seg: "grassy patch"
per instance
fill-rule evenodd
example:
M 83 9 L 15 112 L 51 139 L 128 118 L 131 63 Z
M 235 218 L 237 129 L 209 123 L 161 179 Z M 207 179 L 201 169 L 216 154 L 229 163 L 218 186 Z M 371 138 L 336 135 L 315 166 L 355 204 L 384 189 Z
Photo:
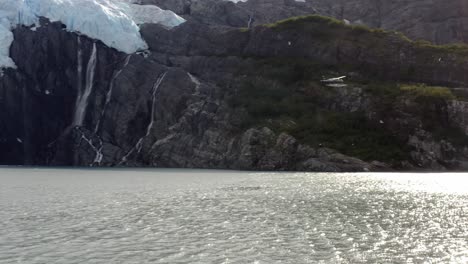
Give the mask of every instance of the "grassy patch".
M 342 27 L 346 26 L 344 22 L 334 18 L 318 15 L 309 15 L 305 16 L 298 16 L 289 18 L 273 23 L 264 25 L 271 28 L 282 29 L 287 29 L 292 27 L 297 28 L 301 26 L 301 25 L 305 26 L 312 23 L 320 24 L 331 27 Z
M 434 86 L 430 86 L 423 84 L 405 84 L 400 86 L 400 90 L 407 95 L 413 97 L 417 99 L 428 98 L 448 100 L 455 99 L 454 95 L 450 89 L 446 87 Z
M 246 65 L 246 67 L 241 68 L 237 73 L 238 75 L 255 76 L 276 81 L 286 85 L 314 81 L 320 81 L 323 76 L 331 74 L 337 74 L 337 67 L 316 62 L 312 60 L 292 57 L 276 57 L 272 58 L 253 58 L 254 62 Z
M 379 160 L 389 162 L 405 160 L 407 151 L 394 135 L 382 128 L 380 124 L 373 124 L 367 120 L 364 113 L 348 113 L 328 111 L 329 103 L 336 99 L 336 90 L 324 85 L 319 81 L 325 76 L 337 76 L 341 75 L 333 67 L 318 64 L 305 60 L 301 60 L 274 58 L 276 59 L 261 59 L 247 67 L 243 67 L 238 73 L 239 77 L 233 88 L 234 92 L 230 100 L 231 106 L 245 108 L 250 116 L 245 127 L 259 126 L 267 126 L 278 133 L 286 132 L 294 136 L 301 142 L 316 147 L 326 147 L 333 148 L 345 154 L 357 157 L 366 160 Z M 368 84 L 368 89 L 372 90 L 377 94 L 384 91 L 390 94 L 399 92 L 398 86 Z
M 348 25 L 334 18 L 313 15 L 291 18 L 266 25 L 269 29 L 307 35 L 315 41 L 314 45 L 325 50 L 330 48 L 351 47 L 370 56 L 379 63 L 375 64 L 344 65 L 355 62 L 348 59 L 334 65 L 327 65 L 307 59 L 277 57 L 271 58 L 246 57 L 247 63 L 238 69 L 236 82 L 230 84 L 231 97 L 230 102 L 233 107 L 242 107 L 249 113 L 248 126 L 267 126 L 278 132 L 286 132 L 292 134 L 302 143 L 333 148 L 345 154 L 368 160 L 379 160 L 389 162 L 409 159 L 405 140 L 394 135 L 380 124 L 369 122 L 366 113 L 358 112 L 353 113 L 330 111 L 330 104 L 338 104 L 336 91 L 320 82 L 323 78 L 346 75 L 352 72 L 360 72 L 346 79 L 346 83 L 363 88 L 366 95 L 371 98 L 374 116 L 401 117 L 401 111 L 421 121 L 423 128 L 433 133 L 437 138 L 444 139 L 460 145 L 468 144 L 468 140 L 462 131 L 450 128 L 444 129 L 448 124 L 441 124 L 446 118 L 446 101 L 457 98 L 449 88 L 422 84 L 398 84 L 424 79 L 425 74 L 439 67 L 452 66 L 460 62 L 465 63 L 468 59 L 468 45 L 458 44 L 438 46 L 422 41 L 411 41 L 401 33 L 370 28 L 360 25 Z M 405 129 L 412 130 L 405 127 L 402 135 L 408 134 Z M 395 127 L 393 131 L 399 131 L 400 127 Z M 356 52 L 355 57 L 361 54 Z M 400 54 L 400 50 L 406 51 Z
M 468 56 L 468 44 L 462 43 L 457 43 L 442 45 L 436 45 L 431 43 L 431 42 L 423 40 L 418 40 L 413 42 L 414 46 L 419 49 L 426 50 L 435 54 L 440 53 L 448 53 L 460 55 L 464 56 Z
M 317 15 L 308 15 L 289 18 L 275 23 L 264 25 L 267 27 L 281 31 L 297 31 L 303 34 L 309 34 L 322 41 L 341 40 L 350 40 L 356 45 L 361 46 L 366 50 L 372 50 L 372 53 L 377 54 L 382 53 L 383 58 L 392 54 L 387 54 L 388 46 L 388 41 L 409 45 L 414 51 L 420 59 L 436 61 L 452 57 L 451 59 L 459 63 L 467 62 L 468 56 L 468 44 L 461 43 L 442 45 L 435 45 L 427 41 L 421 40 L 415 41 L 411 40 L 402 33 L 394 31 L 389 31 L 378 28 L 371 28 L 364 25 L 348 25 L 338 19 Z
M 363 34 L 369 34 L 375 37 L 375 36 L 390 35 L 390 34 L 397 35 L 403 39 L 410 41 L 404 35 L 394 31 L 389 31 L 378 28 L 373 28 L 363 25 L 349 25 L 340 20 L 330 17 L 318 15 L 308 15 L 304 16 L 299 16 L 286 19 L 270 24 L 266 24 L 265 26 L 276 30 L 299 30 L 314 34 L 321 33 L 333 36 L 334 35 L 350 34 L 356 37 L 362 37 Z M 340 32 L 343 34 L 336 34 Z
M 340 29 L 347 30 L 354 33 L 368 33 L 384 35 L 393 35 L 407 42 L 413 43 L 415 47 L 424 48 L 430 48 L 436 50 L 468 54 L 468 44 L 464 43 L 457 43 L 441 45 L 437 45 L 425 40 L 419 40 L 413 41 L 400 32 L 382 29 L 380 28 L 371 28 L 365 25 L 349 25 L 338 19 L 330 17 L 318 15 L 308 15 L 304 16 L 293 17 L 269 24 L 264 25 L 267 27 L 279 30 L 290 29 L 312 29 L 317 30 L 319 25 L 324 30 L 333 34 L 333 30 Z
M 341 113 L 325 111 L 320 111 L 312 115 L 307 115 L 298 121 L 298 126 L 288 132 L 303 142 L 315 147 L 323 146 L 335 149 L 345 154 L 367 160 L 379 160 L 389 162 L 394 162 L 404 160 L 408 158 L 407 151 L 397 139 L 382 127 L 371 123 L 366 119 L 364 113 Z

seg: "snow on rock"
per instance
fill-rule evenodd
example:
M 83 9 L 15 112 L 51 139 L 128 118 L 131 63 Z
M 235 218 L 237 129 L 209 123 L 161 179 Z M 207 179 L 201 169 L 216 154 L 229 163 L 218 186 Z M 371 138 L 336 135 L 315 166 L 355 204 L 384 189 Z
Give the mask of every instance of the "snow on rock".
M 186 21 L 171 11 L 163 10 L 156 6 L 150 5 L 143 5 L 131 4 L 130 14 L 136 24 L 142 24 L 147 23 L 160 24 L 164 25 L 168 27 L 175 27 Z
M 5 22 L 2 23 L 0 20 L 0 68 L 3 67 L 15 67 L 15 65 L 13 61 L 9 56 L 9 49 L 11 44 L 13 40 L 13 35 L 9 28 L 9 25 Z M 0 75 L 1 73 L 1 68 L 0 70 Z
M 65 25 L 68 31 L 78 32 L 92 38 L 100 40 L 108 46 L 129 54 L 141 50 L 147 49 L 147 45 L 140 35 L 138 24 L 149 23 L 157 23 L 167 27 L 174 27 L 186 21 L 174 13 L 151 5 L 137 5 L 134 0 L 0 0 L 0 67 L 14 67 L 14 63 L 9 56 L 9 48 L 13 40 L 12 28 L 19 24 L 27 26 L 38 25 L 39 17 L 45 17 L 53 21 L 59 21 Z

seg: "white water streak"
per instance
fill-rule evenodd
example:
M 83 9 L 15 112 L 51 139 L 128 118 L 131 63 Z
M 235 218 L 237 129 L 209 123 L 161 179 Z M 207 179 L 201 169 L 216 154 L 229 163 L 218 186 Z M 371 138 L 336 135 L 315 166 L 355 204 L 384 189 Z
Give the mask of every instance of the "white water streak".
M 200 91 L 201 82 L 194 76 L 192 74 L 188 73 L 188 75 L 193 83 L 194 83 L 196 87 L 195 88 L 196 93 L 199 93 Z
M 75 116 L 73 120 L 73 125 L 75 125 L 76 115 L 77 109 L 76 107 L 79 105 L 80 99 L 82 96 L 82 82 L 83 62 L 83 54 L 81 44 L 81 39 L 79 35 L 77 38 L 77 93 L 75 106 Z
M 131 55 L 127 55 L 127 56 L 123 65 L 121 69 L 114 73 L 111 81 L 109 89 L 106 95 L 106 100 L 104 105 L 99 119 L 94 130 L 95 135 L 97 133 L 100 127 L 103 117 L 104 119 L 105 112 L 107 109 L 108 104 L 110 103 L 114 87 L 117 79 L 129 63 L 131 58 Z
M 77 102 L 74 119 L 73 126 L 82 126 L 86 111 L 88 104 L 88 99 L 93 90 L 94 82 L 95 70 L 97 59 L 97 48 L 96 43 L 93 43 L 93 49 L 86 69 L 85 88 L 84 92 L 80 88 L 78 95 Z M 78 77 L 81 79 L 81 76 Z
M 146 134 L 138 140 L 134 147 L 124 156 L 119 164 L 120 165 L 127 161 L 129 156 L 135 152 L 140 153 L 142 148 L 144 139 L 149 136 L 154 125 L 156 102 L 156 94 L 164 80 L 167 74 L 167 72 L 165 72 L 159 77 L 153 86 L 152 93 L 152 101 L 151 114 L 151 118 L 150 122 L 147 127 L 146 132 Z
M 81 134 L 81 140 L 83 140 L 88 143 L 88 145 L 92 148 L 96 155 L 95 156 L 93 163 L 89 165 L 91 166 L 95 164 L 101 165 L 102 161 L 104 156 L 102 151 L 103 147 L 103 143 L 101 139 L 98 146 L 100 147 L 96 147 L 93 142 L 91 138 L 90 140 L 82 131 L 78 129 L 78 130 Z
M 252 26 L 253 20 L 253 15 L 249 15 L 249 19 L 247 27 L 249 30 Z

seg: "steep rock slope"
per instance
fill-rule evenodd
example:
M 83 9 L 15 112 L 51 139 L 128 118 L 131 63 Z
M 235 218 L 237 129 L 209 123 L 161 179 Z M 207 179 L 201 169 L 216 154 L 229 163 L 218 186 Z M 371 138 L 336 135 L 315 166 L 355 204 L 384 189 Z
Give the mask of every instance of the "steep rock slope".
M 43 20 L 42 25 L 34 31 L 27 27 L 16 27 L 10 55 L 19 68 L 6 70 L 0 81 L 0 160 L 2 164 L 98 166 L 139 166 L 273 170 L 350 171 L 388 169 L 466 169 L 468 157 L 467 139 L 468 115 L 465 91 L 468 50 L 465 46 L 433 46 L 427 43 L 411 41 L 400 34 L 347 25 L 342 22 L 317 16 L 310 16 L 247 29 L 223 27 L 194 19 L 173 29 L 154 24 L 143 24 L 141 34 L 149 46 L 149 52 L 128 55 L 108 47 L 101 42 L 63 30 L 64 25 Z M 347 76 L 346 82 L 335 80 L 339 76 Z M 235 3 L 226 3 L 235 8 Z
M 127 55 L 105 47 L 102 43 L 62 30 L 62 24 L 45 21 L 43 25 L 34 32 L 23 26 L 14 30 L 15 37 L 11 55 L 18 66 L 18 70 L 8 69 L 1 80 L 2 99 L 2 164 L 50 165 L 195 167 L 206 168 L 305 170 L 324 170 L 331 171 L 372 169 L 374 166 L 328 149 L 317 150 L 303 145 L 287 134 L 276 134 L 268 128 L 241 128 L 241 124 L 246 115 L 244 110 L 230 108 L 225 99 L 225 91 L 211 82 L 201 81 L 183 69 L 158 60 L 157 56 L 146 58 L 142 55 Z M 87 103 L 83 106 L 80 99 L 88 89 Z M 76 122 L 77 111 L 83 111 L 83 121 Z
M 371 27 L 377 27 L 389 30 L 394 30 L 402 32 L 412 39 L 423 39 L 438 44 L 468 42 L 468 2 L 461 0 L 404 0 L 394 1 L 372 0 L 307 0 L 303 1 L 287 0 L 250 0 L 235 4 L 229 1 L 211 0 L 143 0 L 144 3 L 152 3 L 162 6 L 188 18 L 196 19 L 205 23 L 226 25 L 237 27 L 245 27 L 273 22 L 294 16 L 314 14 L 324 15 L 346 20 L 354 24 L 364 24 Z
M 334 171 L 374 170 L 391 167 L 402 168 L 460 169 L 465 165 L 465 103 L 456 99 L 447 88 L 428 88 L 433 94 L 421 93 L 421 88 L 401 87 L 394 81 L 462 86 L 468 82 L 464 74 L 467 64 L 465 48 L 438 47 L 410 41 L 398 34 L 347 26 L 338 21 L 313 16 L 286 21 L 273 25 L 257 27 L 249 31 L 208 26 L 195 22 L 188 22 L 172 30 L 153 24 L 142 26 L 142 35 L 150 46 L 151 54 L 127 55 L 108 48 L 101 43 L 62 30 L 62 24 L 45 22 L 36 32 L 22 26 L 16 29 L 11 55 L 18 66 L 17 70 L 9 69 L 1 80 L 2 100 L 2 162 L 12 164 L 106 166 L 141 166 Z M 352 75 L 353 84 L 347 85 L 320 83 L 321 78 L 342 74 Z M 455 135 L 438 135 L 433 123 L 427 120 L 435 120 L 452 131 L 463 131 Z M 368 161 L 364 162 L 336 152 L 333 148 Z M 83 121 L 76 122 L 77 111 L 83 111 Z M 80 104 L 84 94 L 88 94 L 86 104 Z M 387 165 L 369 161 L 386 161 Z
M 158 59 L 172 65 L 178 65 L 202 77 L 227 86 L 240 105 L 248 108 L 255 124 L 266 124 L 278 133 L 286 131 L 315 146 L 331 146 L 352 155 L 389 162 L 397 166 L 409 166 L 396 160 L 405 160 L 419 167 L 435 169 L 452 168 L 464 168 L 466 157 L 466 138 L 464 122 L 458 123 L 466 115 L 463 109 L 466 95 L 460 94 L 464 89 L 453 89 L 433 86 L 466 87 L 467 48 L 463 46 L 433 46 L 423 42 L 412 42 L 401 34 L 345 25 L 341 22 L 317 16 L 287 20 L 273 25 L 257 27 L 249 31 L 241 30 L 221 31 L 216 27 L 187 23 L 172 31 L 167 31 L 156 26 L 144 26 L 142 32 Z M 319 81 L 327 76 L 349 75 L 351 83 L 334 85 L 332 89 Z M 342 125 L 346 126 L 346 120 L 353 120 L 349 127 L 333 136 L 340 138 L 355 135 L 336 143 L 322 134 L 339 131 Z M 328 120 L 324 116 L 331 112 L 337 115 Z M 393 153 L 400 158 L 388 157 L 385 152 Z M 324 126 L 323 131 L 317 131 L 313 126 Z M 367 136 L 372 143 L 359 141 Z M 396 150 L 390 146 L 405 146 Z M 425 83 L 429 85 L 415 85 L 410 83 Z M 383 153 L 373 152 L 381 147 Z M 298 117 L 293 118 L 295 111 L 299 111 Z M 370 130 L 375 131 L 373 135 L 365 133 Z M 346 116 L 347 111 L 357 115 Z M 313 115 L 304 115 L 310 110 Z M 338 127 L 327 127 L 329 123 Z

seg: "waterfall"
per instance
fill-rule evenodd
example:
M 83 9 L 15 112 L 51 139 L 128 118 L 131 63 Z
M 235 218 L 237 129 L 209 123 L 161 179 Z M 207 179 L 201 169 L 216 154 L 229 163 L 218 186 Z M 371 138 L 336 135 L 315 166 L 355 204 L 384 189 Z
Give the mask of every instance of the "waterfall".
M 159 77 L 153 88 L 152 95 L 152 102 L 151 115 L 151 119 L 150 123 L 147 128 L 147 131 L 145 137 L 149 136 L 154 124 L 154 119 L 156 103 L 156 94 L 164 79 L 167 73 L 166 71 L 161 77 Z M 141 145 L 140 148 L 141 150 Z
M 117 79 L 129 63 L 130 61 L 131 55 L 127 55 L 127 56 L 123 65 L 120 70 L 119 70 L 113 74 L 112 79 L 109 86 L 109 89 L 106 95 L 106 100 L 102 110 L 101 113 L 100 117 L 95 127 L 94 131 L 95 135 L 98 131 L 100 127 L 100 125 L 105 114 L 107 107 L 111 100 L 113 90 Z
M 118 165 L 121 165 L 128 160 L 129 156 L 135 152 L 140 153 L 143 146 L 143 142 L 145 138 L 149 136 L 154 125 L 155 114 L 156 106 L 156 95 L 167 74 L 167 72 L 165 72 L 159 77 L 153 86 L 152 93 L 151 119 L 150 122 L 147 127 L 146 132 L 146 134 L 140 138 L 132 149 L 123 157 L 121 161 Z
M 83 63 L 81 43 L 81 39 L 80 36 L 78 36 L 77 41 L 78 45 L 77 50 L 77 89 L 78 92 L 77 97 L 77 102 L 78 104 L 78 100 L 81 95 L 82 89 L 82 71 L 83 67 L 82 65 Z
M 78 131 L 81 135 L 80 141 L 81 140 L 82 140 L 86 142 L 96 154 L 94 159 L 93 162 L 89 164 L 89 166 L 100 165 L 101 165 L 102 161 L 104 157 L 103 150 L 103 141 L 99 138 L 98 137 L 98 141 L 99 139 L 97 147 L 94 143 L 92 138 L 88 138 L 84 132 L 83 132 L 78 126 L 76 131 Z
M 82 68 L 80 64 L 82 64 L 81 58 L 81 44 L 79 40 L 78 56 L 79 54 L 78 61 L 78 75 L 79 73 L 78 80 L 79 78 L 78 92 L 76 106 L 73 124 L 75 126 L 82 126 L 86 111 L 88 103 L 88 99 L 92 91 L 94 84 L 95 69 L 97 60 L 97 48 L 96 43 L 93 43 L 93 47 L 92 52 L 89 59 L 86 71 L 85 79 L 85 83 L 84 92 L 81 83 L 81 78 Z
M 199 94 L 200 92 L 201 83 L 196 77 L 189 73 L 187 73 L 192 82 L 195 84 L 195 94 Z
M 249 19 L 247 27 L 249 30 L 252 26 L 253 21 L 254 23 L 254 16 L 253 15 L 249 15 Z

